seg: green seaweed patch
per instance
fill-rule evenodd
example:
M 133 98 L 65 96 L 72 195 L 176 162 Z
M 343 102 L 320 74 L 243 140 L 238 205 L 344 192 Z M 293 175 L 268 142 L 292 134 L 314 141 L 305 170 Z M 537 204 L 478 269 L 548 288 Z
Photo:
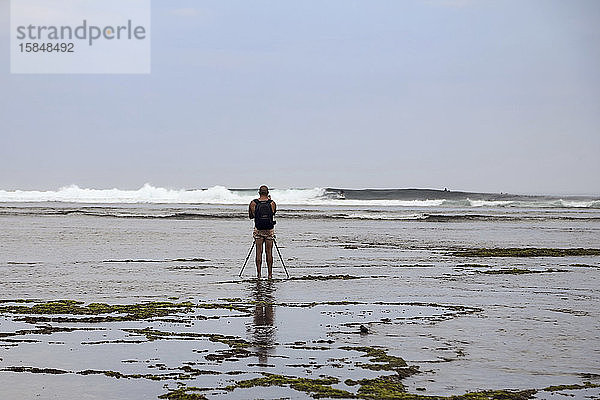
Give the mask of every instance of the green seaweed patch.
M 76 372 L 79 375 L 103 375 L 114 378 L 119 379 L 123 378 L 128 379 L 145 379 L 157 381 L 168 380 L 181 380 L 192 379 L 199 375 L 218 375 L 221 373 L 216 371 L 195 369 L 189 366 L 182 366 L 184 367 L 170 368 L 170 370 L 179 370 L 184 372 L 171 372 L 163 374 L 124 374 L 118 371 L 102 370 L 87 370 Z M 164 370 L 168 368 L 158 368 Z
M 548 392 L 553 392 L 565 390 L 579 390 L 583 389 L 596 388 L 600 387 L 600 384 L 596 384 L 589 382 L 585 382 L 582 384 L 560 385 L 550 386 L 543 389 L 541 390 Z
M 218 334 L 199 333 L 189 332 L 184 332 L 180 333 L 176 332 L 168 332 L 156 330 L 149 328 L 142 329 L 123 329 L 127 332 L 145 336 L 150 342 L 159 339 L 170 339 L 191 340 L 195 340 L 198 338 L 208 338 L 210 341 L 223 343 L 233 348 L 245 348 L 250 346 L 250 343 L 238 337 Z
M 570 272 L 568 270 L 560 269 L 533 270 L 528 269 L 514 268 L 504 268 L 506 269 L 501 269 L 485 271 L 478 271 L 480 274 L 497 275 L 507 274 L 508 275 L 536 274 L 543 273 L 566 272 Z
M 335 343 L 335 341 L 330 339 L 326 340 L 327 339 L 321 339 L 317 340 L 313 340 L 312 343 L 322 343 L 331 344 Z
M 251 357 L 252 353 L 247 349 L 252 344 L 239 337 L 217 334 L 186 332 L 183 333 L 158 331 L 150 328 L 142 329 L 124 329 L 124 331 L 135 334 L 146 336 L 148 341 L 171 339 L 172 340 L 196 340 L 199 338 L 205 338 L 212 342 L 219 342 L 227 345 L 230 349 L 220 350 L 216 353 L 212 353 L 205 356 L 206 361 L 214 361 L 219 363 L 225 360 L 237 360 L 241 358 Z
M 291 349 L 308 350 L 308 351 L 312 350 L 317 351 L 317 350 L 322 351 L 327 350 L 331 350 L 331 348 L 330 347 L 322 346 L 309 346 L 303 345 L 305 346 L 290 346 Z
M 102 317 L 67 317 L 55 316 L 51 317 L 41 316 L 23 316 L 14 318 L 15 321 L 23 322 L 31 324 L 46 323 L 94 323 L 113 322 L 124 321 L 128 320 L 123 317 L 108 316 Z
M 217 363 L 221 363 L 224 361 L 236 361 L 242 358 L 246 358 L 252 356 L 253 353 L 243 348 L 231 348 L 227 350 L 221 350 L 216 353 L 212 353 L 205 356 L 206 361 L 212 361 Z
M 23 372 L 43 374 L 67 374 L 71 372 L 69 371 L 51 368 L 41 368 L 25 366 L 15 366 L 13 367 L 7 367 L 0 369 L 0 371 L 5 371 L 23 373 Z
M 111 378 L 120 379 L 144 379 L 156 381 L 171 380 L 177 380 L 192 379 L 196 376 L 201 375 L 215 375 L 221 373 L 214 371 L 207 371 L 194 369 L 188 366 L 181 367 L 176 369 L 185 372 L 172 372 L 164 374 L 124 374 L 118 371 L 104 370 L 92 370 L 90 369 L 76 372 L 51 368 L 41 368 L 25 366 L 16 366 L 12 367 L 6 367 L 0 370 L 1 371 L 5 371 L 21 373 L 48 374 L 73 374 L 86 376 L 89 375 L 104 375 Z
M 218 334 L 206 334 L 210 341 L 214 342 L 218 342 L 226 344 L 230 347 L 235 348 L 245 348 L 250 346 L 250 343 L 244 340 L 245 339 L 238 338 L 234 336 L 230 336 Z
M 105 376 L 117 379 L 145 379 L 157 381 L 167 380 L 186 379 L 192 379 L 191 375 L 182 374 L 178 373 L 156 374 L 124 374 L 120 372 L 116 371 L 106 370 L 85 370 L 83 371 L 76 372 L 77 375 L 105 375 Z
M 0 338 L 12 336 L 18 336 L 34 334 L 35 335 L 50 335 L 54 333 L 61 332 L 86 331 L 104 330 L 104 328 L 94 328 L 82 327 L 78 328 L 70 327 L 41 326 L 37 326 L 36 329 L 18 330 L 14 332 L 4 332 L 0 333 Z
M 242 299 L 238 297 L 234 298 L 220 298 L 219 300 L 231 303 L 237 303 L 242 302 Z
M 151 263 L 174 262 L 203 262 L 210 261 L 209 259 L 197 258 L 178 258 L 174 259 L 157 260 L 143 259 L 135 259 L 113 260 L 105 260 L 101 262 L 105 263 Z
M 196 393 L 187 393 L 190 391 L 198 391 L 203 389 L 192 387 L 186 387 L 184 388 L 180 388 L 158 396 L 159 399 L 176 400 L 207 400 L 206 396 Z
M 492 265 L 484 264 L 471 263 L 467 263 L 465 264 L 459 264 L 455 267 L 464 268 L 490 268 L 494 267 Z
M 32 339 L 1 339 L 0 342 L 5 343 L 37 343 L 41 342 L 40 340 Z
M 57 300 L 45 302 L 35 304 L 31 306 L 17 305 L 0 306 L 0 314 L 10 313 L 20 315 L 88 315 L 121 314 L 101 317 L 101 321 L 94 320 L 94 322 L 123 321 L 141 320 L 170 315 L 177 313 L 188 313 L 192 311 L 194 304 L 190 302 L 172 303 L 174 302 L 153 302 L 122 305 L 111 305 L 103 303 L 91 303 L 83 306 L 83 302 L 72 300 Z M 66 322 L 64 317 L 60 322 Z M 81 320 L 74 319 L 73 323 Z
M 5 263 L 7 264 L 5 265 L 12 265 L 27 266 L 31 266 L 41 264 L 40 262 L 19 262 L 9 261 Z
M 147 327 L 142 329 L 123 329 L 123 331 L 133 334 L 138 335 L 145 336 L 148 341 L 163 340 L 195 340 L 198 338 L 204 337 L 202 334 L 190 332 L 179 333 L 177 332 L 170 332 L 155 330 L 151 328 Z
M 223 309 L 233 311 L 237 311 L 245 314 L 250 315 L 252 311 L 252 307 L 249 305 L 232 302 L 227 302 L 225 303 L 201 303 L 195 306 L 201 309 Z
M 365 305 L 370 303 L 359 302 L 355 301 L 326 301 L 322 302 L 298 303 L 275 303 L 278 305 L 284 307 L 308 308 L 311 308 L 316 306 L 325 305 L 337 306 L 340 305 Z
M 417 302 L 375 302 L 371 304 L 382 305 L 398 305 L 417 306 L 438 308 L 442 308 L 458 312 L 467 314 L 485 311 L 481 308 L 474 307 L 462 305 L 442 304 L 437 303 Z
M 427 397 L 407 393 L 405 387 L 401 382 L 401 378 L 396 375 L 390 375 L 388 376 L 382 376 L 372 379 L 362 379 L 357 381 L 349 379 L 345 380 L 346 385 L 351 386 L 360 385 L 356 395 L 356 397 L 364 399 L 401 399 L 405 400 L 416 399 L 424 399 Z
M 454 400 L 527 400 L 533 397 L 538 391 L 534 389 L 530 389 L 528 390 L 516 391 L 504 390 L 486 391 L 467 393 L 463 395 L 457 396 L 452 396 L 447 399 Z
M 5 303 L 32 303 L 36 302 L 36 300 L 30 299 L 0 299 L 0 304 Z
M 292 277 L 287 280 L 315 280 L 319 281 L 336 280 L 347 280 L 360 279 L 365 277 L 354 276 L 345 274 L 346 275 L 309 275 L 298 277 Z
M 97 323 L 142 320 L 157 318 L 184 313 L 190 313 L 195 309 L 216 309 L 235 310 L 248 315 L 251 311 L 251 305 L 246 305 L 229 303 L 205 303 L 195 304 L 189 301 L 181 302 L 167 302 L 160 301 L 121 305 L 112 305 L 104 303 L 91 303 L 85 306 L 83 302 L 72 300 L 59 300 L 44 302 L 38 302 L 31 306 L 21 305 L 22 301 L 11 300 L 9 304 L 0 306 L 0 314 L 12 314 L 21 315 L 14 320 L 35 324 L 42 322 L 59 322 L 63 323 L 74 322 L 80 322 Z M 71 315 L 76 317 L 64 316 Z
M 446 397 L 440 396 L 431 396 L 408 393 L 402 382 L 402 376 L 394 375 L 381 376 L 371 379 L 363 379 L 357 380 L 347 379 L 344 383 L 348 386 L 359 386 L 356 393 L 330 387 L 340 381 L 334 377 L 324 377 L 320 379 L 313 379 L 279 375 L 267 373 L 261 373 L 264 377 L 240 381 L 226 387 L 222 390 L 232 391 L 238 388 L 267 387 L 273 386 L 286 387 L 309 394 L 312 398 L 336 398 L 377 400 L 528 400 L 534 397 L 538 390 L 534 389 L 520 390 L 493 390 L 465 393 L 465 394 Z M 162 399 L 179 400 L 195 399 L 204 397 L 176 397 L 195 394 L 187 392 L 206 390 L 194 387 L 183 387 L 158 397 Z M 594 384 L 587 381 L 582 384 L 549 386 L 541 391 L 553 392 L 565 390 L 579 390 L 600 387 L 600 384 Z M 425 388 L 417 388 L 421 391 Z
M 600 249 L 588 248 L 511 248 L 479 248 L 455 251 L 450 254 L 454 256 L 471 257 L 555 257 L 578 256 L 596 256 L 600 255 Z
M 169 270 L 199 270 L 213 268 L 215 267 L 208 265 L 182 265 L 180 266 L 171 266 L 166 268 Z
M 400 378 L 404 378 L 416 374 L 420 372 L 418 366 L 408 366 L 404 359 L 387 354 L 385 350 L 379 348 L 363 346 L 347 346 L 339 348 L 343 350 L 363 352 L 369 359 L 370 363 L 357 363 L 357 366 L 366 369 L 377 371 L 395 371 Z
M 576 264 L 571 264 L 569 265 L 573 267 L 586 268 L 596 268 L 596 269 L 600 268 L 600 266 L 593 265 L 589 264 L 575 263 Z
M 432 264 L 422 264 L 416 263 L 418 264 L 405 264 L 391 265 L 392 267 L 401 268 L 432 268 L 436 266 Z M 370 267 L 373 265 L 365 265 L 365 267 Z
M 118 339 L 116 340 L 112 340 L 90 341 L 85 341 L 81 342 L 81 345 L 94 345 L 113 344 L 123 343 L 134 344 L 138 344 L 146 342 L 143 340 L 130 340 Z
M 237 382 L 233 385 L 226 386 L 223 390 L 232 391 L 238 388 L 250 388 L 259 386 L 264 387 L 276 386 L 285 387 L 289 386 L 292 389 L 309 394 L 312 398 L 355 398 L 354 394 L 344 390 L 332 388 L 331 385 L 339 383 L 339 378 L 331 377 L 316 379 L 293 377 L 274 374 L 263 373 L 264 377 L 245 380 Z
M 588 316 L 591 314 L 590 313 L 585 311 L 579 310 L 575 310 L 563 308 L 561 309 L 549 309 L 549 311 L 564 313 L 573 315 L 578 316 Z

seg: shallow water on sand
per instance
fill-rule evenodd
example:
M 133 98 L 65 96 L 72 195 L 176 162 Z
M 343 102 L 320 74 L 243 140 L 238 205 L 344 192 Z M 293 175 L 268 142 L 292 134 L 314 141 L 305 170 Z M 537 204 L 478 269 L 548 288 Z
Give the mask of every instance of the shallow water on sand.
M 343 381 L 390 375 L 395 371 L 364 368 L 370 357 L 349 347 L 378 346 L 421 370 L 401 380 L 409 393 L 444 396 L 488 389 L 540 389 L 551 385 L 600 383 L 600 256 L 522 257 L 467 257 L 454 254 L 459 249 L 533 247 L 545 248 L 600 248 L 600 210 L 421 209 L 302 207 L 282 207 L 276 228 L 277 242 L 292 279 L 286 280 L 281 263 L 276 259 L 273 282 L 256 281 L 252 258 L 241 279 L 237 277 L 251 243 L 251 222 L 244 218 L 245 206 L 82 206 L 57 203 L 4 207 L 0 213 L 0 287 L 3 311 L 0 317 L 0 384 L 7 399 L 45 398 L 138 399 L 155 398 L 181 385 L 204 388 L 200 393 L 210 398 L 311 398 L 307 393 L 287 387 L 222 388 L 267 373 L 306 378 L 337 377 L 340 382 L 331 386 L 356 393 L 356 389 Z M 24 320 L 29 315 L 5 308 L 11 305 L 29 307 L 36 303 L 8 302 L 18 300 L 46 301 L 66 298 L 87 303 L 132 304 L 152 301 L 191 302 L 193 307 L 165 315 L 119 321 L 73 320 L 91 315 L 40 314 L 50 319 Z M 597 389 L 558 392 L 581 398 L 598 395 Z M 488 273 L 515 268 L 539 273 Z M 426 213 L 436 219 L 402 219 Z M 362 324 L 369 333 L 359 333 Z

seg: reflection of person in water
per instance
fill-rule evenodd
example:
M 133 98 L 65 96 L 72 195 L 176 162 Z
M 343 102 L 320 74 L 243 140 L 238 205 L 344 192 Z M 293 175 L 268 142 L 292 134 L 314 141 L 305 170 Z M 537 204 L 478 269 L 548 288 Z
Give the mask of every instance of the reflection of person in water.
M 255 307 L 253 313 L 253 320 L 249 330 L 252 342 L 257 351 L 259 364 L 266 364 L 268 360 L 268 356 L 275 343 L 275 336 L 276 328 L 274 324 L 274 297 L 275 287 L 271 281 L 265 281 L 257 280 L 252 285 L 251 289 L 252 293 L 252 297 L 255 302 Z

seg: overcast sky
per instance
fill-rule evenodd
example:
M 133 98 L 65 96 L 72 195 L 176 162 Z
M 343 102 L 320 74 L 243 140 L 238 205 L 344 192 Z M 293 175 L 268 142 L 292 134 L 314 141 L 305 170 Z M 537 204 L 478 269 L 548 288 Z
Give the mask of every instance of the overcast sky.
M 482 191 L 530 193 L 600 193 L 600 1 L 550 1 L 388 0 L 152 1 L 152 73 L 148 75 L 11 75 L 9 57 L 9 0 L 0 0 L 0 189 L 53 189 L 74 183 L 82 187 L 136 189 L 145 183 L 172 188 L 195 188 L 212 186 L 253 187 L 263 183 L 276 187 L 424 187 Z

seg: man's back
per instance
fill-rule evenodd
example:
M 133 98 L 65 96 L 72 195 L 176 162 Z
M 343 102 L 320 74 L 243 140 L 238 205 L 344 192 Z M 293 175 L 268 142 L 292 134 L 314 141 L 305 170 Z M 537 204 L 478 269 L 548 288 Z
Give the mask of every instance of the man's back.
M 256 257 L 257 277 L 261 278 L 261 270 L 263 246 L 264 246 L 267 258 L 268 274 L 270 280 L 272 277 L 272 267 L 273 263 L 272 250 L 273 243 L 275 239 L 274 230 L 275 221 L 273 219 L 276 209 L 276 205 L 274 201 L 270 199 L 268 188 L 264 185 L 259 188 L 259 198 L 252 201 L 249 205 L 249 218 L 255 220 L 255 225 L 253 235 L 256 245 Z
M 265 204 L 269 204 L 273 215 L 274 216 L 276 212 L 276 205 L 275 201 L 271 200 L 270 196 L 261 194 L 260 197 L 250 202 L 249 207 L 249 219 L 255 219 L 257 210 L 257 206 L 260 205 L 261 207 Z
M 273 219 L 274 211 L 272 205 L 273 201 L 269 199 L 265 200 L 254 199 L 255 208 L 254 215 L 255 226 L 258 230 L 262 230 L 273 229 L 275 223 Z

